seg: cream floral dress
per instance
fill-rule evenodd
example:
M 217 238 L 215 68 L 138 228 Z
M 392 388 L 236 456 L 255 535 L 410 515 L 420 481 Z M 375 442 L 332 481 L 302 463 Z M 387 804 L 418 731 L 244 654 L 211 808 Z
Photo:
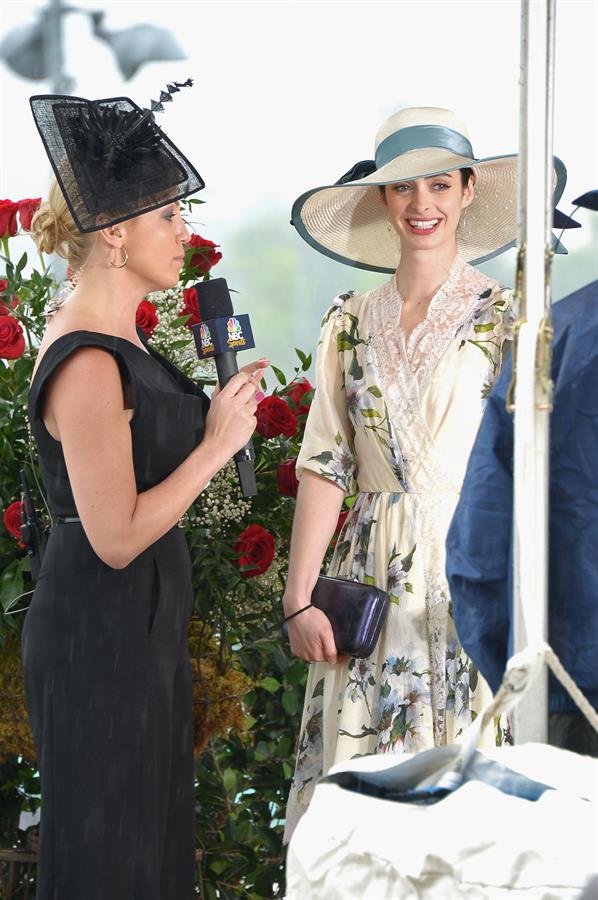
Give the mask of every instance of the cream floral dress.
M 325 315 L 318 347 L 316 389 L 297 466 L 298 475 L 306 468 L 332 481 L 356 498 L 336 546 L 329 573 L 378 585 L 391 594 L 391 609 L 373 656 L 340 664 L 315 663 L 310 666 L 294 777 L 287 810 L 286 840 L 308 805 L 317 779 L 335 763 L 366 754 L 413 752 L 458 740 L 491 693 L 460 646 L 453 623 L 445 571 L 445 541 L 483 409 L 484 399 L 500 368 L 503 346 L 512 324 L 512 293 L 456 257 L 447 280 L 432 299 L 427 316 L 405 340 L 398 326 L 402 301 L 394 279 L 363 295 L 343 295 Z

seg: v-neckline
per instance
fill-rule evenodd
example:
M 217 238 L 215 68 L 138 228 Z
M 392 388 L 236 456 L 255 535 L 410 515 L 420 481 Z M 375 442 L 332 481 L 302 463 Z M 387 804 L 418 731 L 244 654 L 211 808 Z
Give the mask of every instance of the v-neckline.
M 401 318 L 404 306 L 404 298 L 398 288 L 396 277 L 396 272 L 391 281 L 392 289 L 396 299 L 398 308 L 398 315 L 397 328 L 403 342 L 407 358 L 411 360 L 413 355 L 412 350 L 415 336 L 424 329 L 431 319 L 440 298 L 446 294 L 448 286 L 465 265 L 465 261 L 457 254 L 452 263 L 447 276 L 431 297 L 424 317 L 407 334 L 401 324 Z

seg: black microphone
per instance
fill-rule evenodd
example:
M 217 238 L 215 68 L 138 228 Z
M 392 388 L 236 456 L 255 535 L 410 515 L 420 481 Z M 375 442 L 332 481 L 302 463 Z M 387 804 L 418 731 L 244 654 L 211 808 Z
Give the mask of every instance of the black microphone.
M 220 387 L 224 388 L 232 376 L 238 372 L 237 351 L 255 347 L 248 315 L 235 316 L 228 286 L 224 277 L 199 282 L 194 286 L 196 293 L 200 315 L 202 320 L 200 324 L 192 326 L 199 359 L 214 358 Z M 257 490 L 254 467 L 255 454 L 252 441 L 250 441 L 234 455 L 242 493 L 244 497 L 256 496 Z

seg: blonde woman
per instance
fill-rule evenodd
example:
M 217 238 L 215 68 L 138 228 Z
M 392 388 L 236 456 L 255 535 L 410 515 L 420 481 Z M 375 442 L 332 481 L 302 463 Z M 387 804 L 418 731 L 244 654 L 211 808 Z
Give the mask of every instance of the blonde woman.
M 54 523 L 23 631 L 23 658 L 28 704 L 41 777 L 42 805 L 36 900 L 191 900 L 195 895 L 195 810 L 190 667 L 186 632 L 193 599 L 189 550 L 177 523 L 208 481 L 249 438 L 255 427 L 256 393 L 263 360 L 236 375 L 211 403 L 198 387 L 145 342 L 135 324 L 137 306 L 146 293 L 176 286 L 189 236 L 177 201 L 204 186 L 199 174 L 157 126 L 152 115 L 125 98 L 92 101 L 69 96 L 32 97 L 33 115 L 58 180 L 32 222 L 32 234 L 44 252 L 58 251 L 78 273 L 78 284 L 64 304 L 55 303 L 40 347 L 29 395 L 29 417 Z

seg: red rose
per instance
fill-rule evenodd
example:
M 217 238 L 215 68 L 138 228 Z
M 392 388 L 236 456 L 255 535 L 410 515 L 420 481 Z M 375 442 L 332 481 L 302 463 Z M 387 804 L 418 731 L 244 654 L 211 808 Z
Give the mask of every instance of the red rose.
M 233 546 L 233 550 L 237 555 L 237 565 L 242 569 L 241 573 L 242 577 L 251 577 L 262 574 L 268 570 L 274 558 L 275 553 L 274 536 L 259 525 L 249 525 L 238 537 Z
M 21 511 L 21 501 L 19 500 L 11 503 L 6 509 L 3 515 L 3 522 L 6 528 L 13 537 L 17 539 L 21 548 L 26 547 L 21 537 L 22 514 Z
M 15 359 L 21 356 L 25 349 L 25 340 L 22 328 L 19 322 L 12 315 L 0 315 L 0 358 L 9 359 Z
M 17 220 L 18 204 L 8 199 L 0 200 L 0 238 L 4 237 L 8 237 L 16 235 L 18 228 Z
M 158 323 L 158 318 L 155 307 L 149 300 L 142 300 L 138 306 L 136 314 L 136 325 L 142 329 L 150 339 Z
M 291 399 L 297 406 L 292 410 L 298 415 L 309 413 L 309 408 L 311 401 L 311 397 L 306 403 L 302 403 L 302 400 L 305 395 L 315 389 L 305 377 L 293 382 L 292 382 L 284 392 L 286 397 Z
M 33 215 L 39 208 L 41 204 L 41 198 L 34 199 L 25 199 L 18 201 L 19 218 L 22 228 L 28 232 L 31 228 L 31 223 Z
M 7 302 L 9 307 L 14 308 L 18 305 L 19 299 L 17 295 L 13 295 L 9 300 L 9 296 L 0 296 L 0 303 L 6 304 Z M 5 295 L 8 290 L 9 281 L 5 279 L 0 279 L 0 295 Z M 9 313 L 1 313 L 4 314 L 11 314 Z
M 299 482 L 296 476 L 296 458 L 279 463 L 277 467 L 277 482 L 280 493 L 287 496 L 296 497 L 297 495 Z
M 186 324 L 188 328 L 190 328 L 195 325 L 200 324 L 201 320 L 197 295 L 195 288 L 185 288 L 183 292 L 184 307 L 178 313 L 179 316 L 190 315 L 190 317 Z
M 192 254 L 187 264 L 189 268 L 196 268 L 200 274 L 205 275 L 222 259 L 222 253 L 217 250 L 218 245 L 208 239 L 203 238 L 197 234 L 193 234 L 187 244 L 187 248 L 195 248 L 198 250 Z
M 264 438 L 272 438 L 282 434 L 288 437 L 295 435 L 297 431 L 297 418 L 295 414 L 289 407 L 287 403 L 278 396 L 273 395 L 265 397 L 258 405 L 256 410 L 257 430 Z

